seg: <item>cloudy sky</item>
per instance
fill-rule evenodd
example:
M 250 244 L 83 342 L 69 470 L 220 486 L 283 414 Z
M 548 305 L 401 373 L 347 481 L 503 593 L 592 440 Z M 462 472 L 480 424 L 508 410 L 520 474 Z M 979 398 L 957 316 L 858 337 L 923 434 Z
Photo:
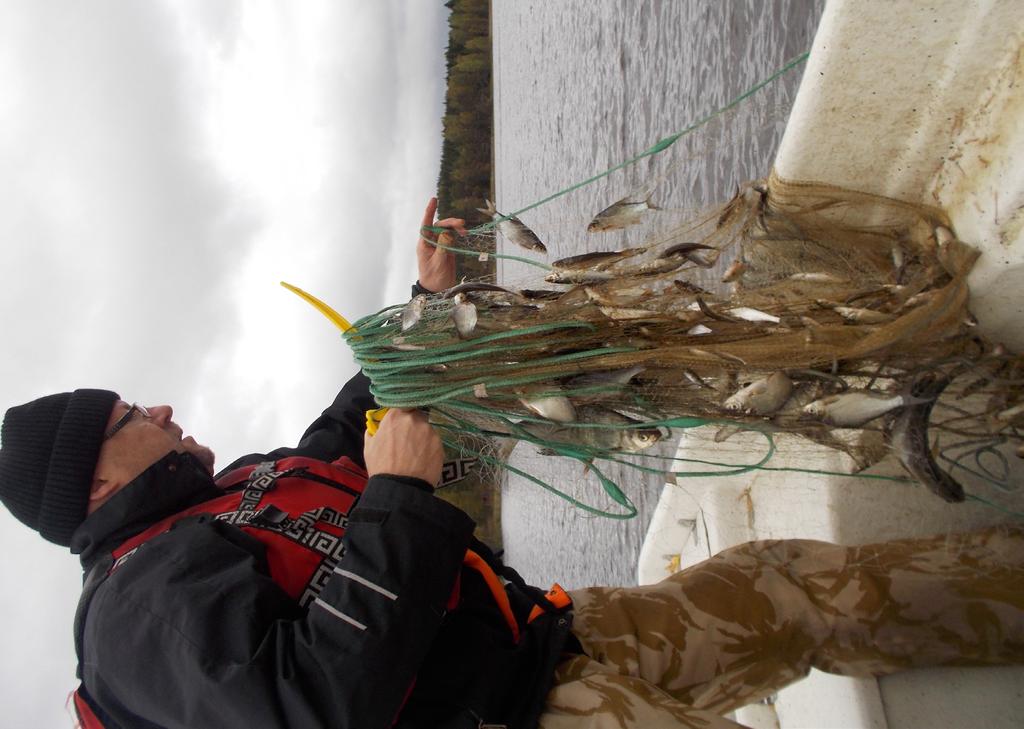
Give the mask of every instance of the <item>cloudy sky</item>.
M 439 165 L 447 11 L 437 2 L 305 0 L 301 3 L 194 0 L 135 2 L 7 0 L 0 7 L 0 306 L 0 410 L 52 392 L 88 387 L 115 389 L 127 401 L 173 405 L 177 423 L 218 452 L 221 466 L 240 454 L 293 443 L 357 367 L 328 322 L 277 284 L 282 279 L 313 292 L 352 319 L 404 298 L 415 276 L 414 243 L 423 208 L 435 189 Z M 66 726 L 63 701 L 75 684 L 71 622 L 81 582 L 76 557 L 41 540 L 0 509 L 2 561 L 0 684 L 9 726 Z

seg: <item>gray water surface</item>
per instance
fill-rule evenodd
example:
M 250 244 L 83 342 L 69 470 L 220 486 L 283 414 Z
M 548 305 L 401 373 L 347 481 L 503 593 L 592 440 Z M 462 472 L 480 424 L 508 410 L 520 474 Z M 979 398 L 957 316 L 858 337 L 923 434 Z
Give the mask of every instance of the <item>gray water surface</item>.
M 722 106 L 810 47 L 824 0 L 729 1 L 519 0 L 493 3 L 496 203 L 503 213 L 518 210 L 630 158 Z M 799 68 L 702 130 L 679 141 L 666 151 L 521 215 L 548 246 L 548 261 L 592 250 L 612 250 L 639 243 L 658 228 L 685 221 L 688 212 L 731 197 L 738 183 L 768 174 L 803 70 Z M 605 468 L 636 505 L 639 516 L 626 522 L 590 516 L 523 478 L 510 474 L 503 488 L 503 537 L 507 561 L 535 585 L 559 581 L 567 590 L 594 584 L 633 585 L 640 547 L 663 484 L 662 476 L 641 477 L 633 469 Z M 622 511 L 577 462 L 541 456 L 520 445 L 510 462 L 586 502 L 613 511 Z M 653 186 L 652 201 L 662 209 L 631 230 L 589 235 L 585 226 L 597 211 L 644 186 Z M 524 264 L 499 260 L 499 280 L 535 285 L 543 273 Z M 498 252 L 529 256 L 520 249 L 510 250 L 500 242 Z M 675 443 L 659 444 L 661 454 L 672 455 Z

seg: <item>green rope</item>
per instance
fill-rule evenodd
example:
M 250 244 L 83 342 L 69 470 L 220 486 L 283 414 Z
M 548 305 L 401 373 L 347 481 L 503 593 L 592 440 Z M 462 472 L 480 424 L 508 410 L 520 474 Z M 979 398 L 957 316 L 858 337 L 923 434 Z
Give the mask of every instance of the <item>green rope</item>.
M 551 380 L 550 374 L 540 374 L 524 375 L 507 381 L 491 379 L 481 382 L 477 380 L 466 384 L 471 388 L 483 383 L 489 392 L 488 396 L 492 399 L 519 399 L 520 395 L 504 396 L 500 393 L 489 391 L 502 386 L 527 384 Z M 538 367 L 552 365 L 600 356 L 610 353 L 628 353 L 635 350 L 628 348 L 609 348 L 601 350 L 591 350 L 531 360 L 531 366 Z M 382 379 L 373 383 L 383 390 L 394 391 L 418 385 L 410 381 L 414 378 L 402 378 L 402 381 L 390 381 Z M 471 375 L 487 373 L 493 376 L 495 368 L 483 366 L 459 372 L 468 380 L 474 379 Z M 561 391 L 531 393 L 531 397 L 547 397 L 566 394 Z M 443 361 L 451 361 L 463 358 L 463 356 L 453 357 Z M 501 350 L 506 351 L 512 348 L 508 347 Z
M 988 500 L 974 494 L 966 493 L 965 495 L 967 499 L 979 502 L 989 507 L 1010 515 L 1020 517 L 1024 517 L 1024 512 L 1020 512 L 1008 509 Z
M 627 514 L 607 512 L 583 503 L 554 486 L 505 462 L 476 451 L 469 451 L 459 444 L 446 442 L 494 467 L 502 468 L 521 476 L 577 507 L 596 515 L 620 519 L 632 518 L 636 513 L 632 503 L 619 487 L 593 465 L 596 460 L 608 461 L 644 472 L 686 478 L 737 476 L 754 471 L 789 472 L 837 477 L 887 481 L 915 485 L 916 480 L 903 476 L 860 473 L 853 474 L 824 469 L 766 466 L 778 450 L 769 430 L 747 426 L 746 431 L 759 433 L 767 440 L 768 448 L 757 462 L 744 464 L 729 463 L 682 457 L 640 453 L 546 440 L 531 433 L 520 425 L 524 422 L 550 425 L 552 421 L 539 417 L 523 416 L 513 421 L 486 407 L 462 402 L 447 402 L 444 408 L 434 408 L 438 413 L 455 424 L 435 422 L 436 427 L 486 438 L 513 437 L 547 449 L 551 454 L 576 460 L 593 470 L 607 495 L 631 511 Z M 587 428 L 628 429 L 653 427 L 657 425 L 688 428 L 710 425 L 735 424 L 728 421 L 714 421 L 697 418 L 671 418 L 626 424 L 572 423 L 558 424 L 559 428 Z M 696 463 L 727 470 L 704 470 L 684 471 L 651 467 L 621 458 L 626 457 Z M 448 408 L 490 415 L 502 421 L 508 429 L 506 433 L 481 428 L 457 416 Z M 968 498 L 1010 515 L 1024 517 L 1024 513 L 1013 511 L 969 492 Z
M 724 106 L 717 109 L 681 130 L 660 140 L 652 146 L 637 155 L 580 182 L 556 192 L 517 211 L 471 229 L 469 234 L 481 234 L 493 229 L 501 222 L 508 220 L 603 178 L 618 170 L 666 150 L 681 138 L 693 132 L 738 105 L 755 93 L 806 61 L 810 55 L 808 50 L 792 59 L 776 72 L 749 88 Z M 518 261 L 549 270 L 550 265 L 534 260 L 506 254 L 488 253 L 487 256 Z M 459 254 L 479 257 L 481 252 L 435 243 L 437 247 Z M 421 230 L 436 233 L 447 232 L 448 229 L 435 226 L 426 226 Z
M 630 519 L 637 515 L 637 508 L 618 486 L 618 485 L 592 464 L 590 456 L 580 451 L 568 452 L 563 454 L 587 464 L 597 477 L 603 489 L 613 501 L 626 508 L 626 513 L 608 512 L 584 503 L 536 477 L 505 462 L 482 453 L 469 451 L 458 444 L 442 437 L 442 442 L 464 454 L 469 453 L 491 466 L 503 468 L 523 477 L 577 507 L 594 515 L 617 519 Z M 457 423 L 459 427 L 454 427 L 446 423 L 434 423 L 438 428 L 460 432 L 481 431 L 471 424 L 449 413 L 443 413 L 446 417 Z M 514 423 L 507 421 L 511 427 L 515 427 Z
M 399 350 L 388 352 L 380 352 L 380 341 L 393 342 L 396 326 L 378 335 L 347 332 L 344 336 L 349 342 L 357 361 L 375 372 L 387 372 L 421 368 L 427 365 L 440 364 L 475 357 L 482 355 L 535 347 L 537 343 L 508 344 L 492 347 L 483 347 L 479 345 L 543 333 L 569 329 L 582 329 L 593 330 L 594 326 L 584 322 L 568 321 L 508 330 L 432 348 L 421 355 Z M 588 350 L 595 353 L 634 352 L 635 347 Z M 396 359 L 395 363 L 381 363 L 380 359 Z M 415 337 L 407 337 L 406 341 L 413 344 L 417 341 Z M 373 356 L 366 356 L 368 351 Z
M 582 502 L 524 471 L 490 456 L 482 454 L 475 454 L 477 458 L 491 466 L 502 468 L 525 478 L 578 508 L 593 515 L 622 520 L 634 518 L 637 514 L 636 506 L 623 493 L 622 498 L 627 509 L 627 513 L 618 513 L 605 511 Z M 622 493 L 614 483 L 595 470 L 601 480 L 602 485 L 611 484 L 618 493 Z
M 479 258 L 483 255 L 490 257 L 516 261 L 549 271 L 554 270 L 551 265 L 534 259 L 508 254 L 500 254 L 496 252 L 483 252 L 460 248 L 432 241 L 433 246 L 453 253 Z M 425 232 L 447 232 L 449 229 L 432 226 L 424 226 L 421 230 Z M 485 230 L 484 226 L 479 226 L 468 231 L 471 234 L 476 234 Z M 501 220 L 508 220 L 512 215 L 506 215 Z
M 493 466 L 504 468 L 526 478 L 559 497 L 591 513 L 612 518 L 632 518 L 636 513 L 635 507 L 623 491 L 594 464 L 594 460 L 605 460 L 652 472 L 665 473 L 609 456 L 616 452 L 582 445 L 550 441 L 535 436 L 519 424 L 524 421 L 551 424 L 547 419 L 524 417 L 517 423 L 482 406 L 473 406 L 466 403 L 448 402 L 446 407 L 487 413 L 504 423 L 508 429 L 508 433 L 499 433 L 480 428 L 445 409 L 434 407 L 436 411 L 455 425 L 443 422 L 433 423 L 439 428 L 486 437 L 513 437 L 542 446 L 556 455 L 573 459 L 578 461 L 594 472 L 606 494 L 615 502 L 627 508 L 628 513 L 624 514 L 601 511 L 582 503 L 559 489 L 502 461 L 478 452 L 473 452 L 474 456 Z M 758 463 L 734 467 L 729 464 L 720 464 L 733 469 L 727 472 L 681 473 L 677 475 L 706 475 L 719 476 L 734 475 L 750 471 L 767 462 L 774 455 L 775 447 L 771 434 L 764 432 L 769 445 L 768 451 Z M 610 428 L 639 427 L 635 425 L 570 423 L 566 427 L 606 427 Z M 697 427 L 705 422 L 695 418 L 671 419 L 665 422 L 685 421 L 688 425 L 682 427 Z M 457 446 L 464 453 L 468 452 L 464 447 Z

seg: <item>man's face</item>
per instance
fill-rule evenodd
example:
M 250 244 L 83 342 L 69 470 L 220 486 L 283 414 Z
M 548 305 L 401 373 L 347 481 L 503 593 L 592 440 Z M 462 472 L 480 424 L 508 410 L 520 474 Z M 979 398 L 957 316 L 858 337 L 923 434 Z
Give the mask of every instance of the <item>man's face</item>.
M 172 451 L 191 453 L 213 475 L 214 455 L 211 449 L 196 442 L 192 436 L 183 437 L 183 430 L 172 420 L 173 409 L 168 405 L 138 408 L 119 400 L 113 407 L 107 425 L 109 436 L 104 441 L 98 458 L 93 489 L 93 498 L 90 503 L 90 513 L 153 464 Z

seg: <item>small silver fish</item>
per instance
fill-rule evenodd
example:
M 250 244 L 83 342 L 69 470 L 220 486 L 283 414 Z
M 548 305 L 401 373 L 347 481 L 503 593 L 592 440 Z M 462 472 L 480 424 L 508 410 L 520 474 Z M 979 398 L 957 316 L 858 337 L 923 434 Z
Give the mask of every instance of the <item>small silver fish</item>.
M 719 443 L 724 442 L 733 436 L 745 430 L 744 426 L 734 425 L 727 425 L 720 428 L 714 435 L 714 442 Z
M 560 284 L 590 284 L 612 280 L 613 274 L 606 272 L 587 269 L 571 269 L 559 270 L 557 269 L 550 272 L 544 279 L 546 282 Z
M 546 289 L 519 289 L 518 294 L 524 298 L 533 301 L 546 301 L 555 300 L 561 297 L 565 292 L 560 290 Z
M 606 408 L 591 405 L 578 408 L 579 422 L 615 426 L 606 428 L 572 428 L 553 426 L 542 426 L 542 430 L 536 429 L 536 424 L 526 427 L 535 436 L 551 441 L 583 445 L 602 450 L 612 450 L 635 453 L 649 448 L 658 442 L 664 435 L 660 429 L 642 426 L 642 422 Z
M 842 283 L 844 279 L 836 275 L 824 272 L 806 272 L 793 274 L 788 278 L 793 281 L 817 283 Z
M 786 374 L 793 379 L 805 379 L 809 378 L 813 379 L 826 381 L 833 384 L 843 391 L 850 389 L 848 383 L 841 377 L 835 374 L 813 369 L 799 368 L 791 368 L 786 370 Z
M 674 287 L 686 293 L 698 295 L 703 295 L 708 293 L 707 291 L 699 286 L 688 281 L 684 281 L 676 279 L 672 282 Z
M 780 323 L 780 317 L 755 309 L 748 307 L 736 307 L 726 311 L 726 314 L 737 319 L 754 322 L 763 322 Z
M 542 397 L 521 398 L 520 402 L 527 408 L 539 416 L 557 422 L 568 423 L 577 421 L 576 409 L 568 397 L 561 395 L 550 395 Z
M 776 411 L 783 406 L 790 396 L 793 388 L 792 381 L 783 372 L 775 372 L 768 376 L 757 380 L 739 390 L 725 401 L 724 407 L 729 410 L 748 412 L 760 415 L 768 415 Z
M 663 251 L 659 257 L 663 258 L 682 257 L 683 259 L 703 268 L 709 268 L 715 264 L 697 252 L 703 250 L 716 251 L 714 247 L 703 244 L 691 242 L 685 242 L 670 246 Z
M 717 321 L 736 322 L 736 319 L 717 312 L 710 308 L 704 300 L 699 295 L 694 303 L 690 305 L 691 308 L 695 306 L 706 316 Z
M 476 209 L 480 212 L 489 216 L 495 221 L 499 221 L 496 227 L 503 236 L 511 242 L 525 249 L 543 253 L 547 252 L 546 248 L 534 232 L 515 216 L 507 218 L 498 212 L 491 200 L 485 200 L 486 207 Z
M 815 400 L 804 407 L 803 412 L 813 416 L 823 422 L 836 427 L 857 428 L 895 409 L 907 405 L 907 399 L 903 394 L 891 395 L 884 395 L 863 390 L 851 390 L 846 392 Z
M 692 242 L 682 242 L 668 247 L 659 254 L 663 258 L 680 255 L 685 256 L 698 250 L 716 250 L 713 246 Z
M 658 318 L 660 316 L 658 312 L 642 309 L 613 306 L 598 305 L 598 309 L 607 317 L 614 320 L 632 320 Z
M 576 269 L 607 265 L 632 256 L 642 251 L 640 247 L 620 251 L 600 252 L 591 252 L 568 257 L 552 262 L 552 267 L 556 269 Z
M 628 383 L 639 374 L 645 370 L 645 365 L 636 365 L 630 368 L 581 374 L 573 377 L 566 382 L 566 386 L 574 389 L 610 385 L 623 385 Z
M 391 345 L 393 349 L 401 351 L 422 351 L 426 349 L 426 347 L 422 345 L 409 344 L 405 342 L 405 337 L 398 336 L 393 338 Z
M 947 502 L 963 502 L 966 498 L 962 485 L 937 465 L 929 447 L 927 431 L 931 410 L 942 391 L 949 383 L 948 379 L 926 374 L 919 377 L 911 386 L 909 390 L 915 401 L 896 416 L 890 431 L 890 441 L 899 461 L 910 475 Z
M 401 331 L 406 332 L 419 322 L 426 304 L 427 298 L 425 294 L 419 294 L 412 299 L 403 309 L 401 315 Z
M 597 232 L 605 232 L 625 228 L 639 223 L 646 212 L 659 209 L 651 203 L 649 198 L 640 201 L 633 199 L 633 196 L 627 196 L 599 212 L 587 226 L 587 231 L 592 233 Z
M 866 324 L 882 323 L 890 321 L 894 318 L 892 315 L 870 309 L 841 306 L 835 306 L 832 308 L 844 318 L 855 323 Z
M 683 369 L 683 377 L 691 383 L 705 389 L 714 389 L 709 385 L 698 375 L 690 369 Z
M 599 447 L 633 453 L 649 448 L 657 443 L 664 435 L 660 429 L 640 426 L 640 422 L 616 412 L 601 408 L 586 407 L 582 409 L 582 414 L 586 422 L 614 425 L 625 425 L 634 424 L 638 427 L 607 429 L 587 429 L 582 440 Z
M 584 291 L 589 301 L 606 306 L 624 306 L 633 303 L 639 299 L 645 299 L 651 296 L 652 292 L 650 288 L 643 286 L 622 286 L 617 284 L 622 282 L 613 281 L 604 286 L 596 285 L 584 287 Z
M 659 275 L 673 271 L 684 265 L 689 260 L 681 256 L 672 256 L 674 257 L 661 258 L 643 263 L 635 268 L 620 273 L 624 275 L 645 276 Z
M 562 292 L 562 294 L 557 300 L 557 305 L 572 308 L 581 306 L 590 300 L 587 295 L 585 285 L 574 285 L 569 290 Z
M 907 298 L 903 305 L 899 308 L 904 309 L 912 308 L 927 302 L 935 297 L 939 292 L 939 290 L 934 289 L 926 291 L 920 292 Z
M 512 296 L 518 296 L 518 293 L 501 285 L 480 281 L 466 281 L 450 288 L 444 291 L 442 298 L 449 299 L 459 294 L 463 294 L 473 292 L 499 292 L 508 294 Z
M 470 302 L 464 293 L 460 293 L 455 295 L 453 299 L 454 305 L 452 312 L 452 317 L 455 323 L 456 329 L 460 337 L 464 339 L 470 337 L 476 328 L 478 318 L 476 306 Z

